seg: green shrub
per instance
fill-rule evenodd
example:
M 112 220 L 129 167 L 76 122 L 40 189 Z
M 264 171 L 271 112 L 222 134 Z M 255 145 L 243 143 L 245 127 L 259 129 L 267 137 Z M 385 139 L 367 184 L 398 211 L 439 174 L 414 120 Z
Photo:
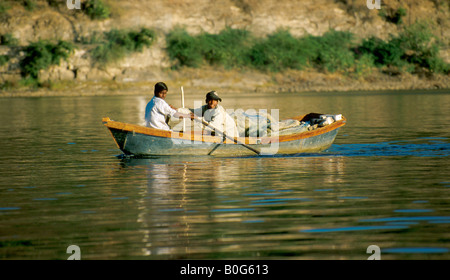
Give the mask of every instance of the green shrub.
M 293 37 L 288 30 L 278 30 L 264 38 L 255 38 L 248 31 L 227 28 L 218 34 L 201 34 L 193 37 L 185 30 L 178 27 L 167 35 L 167 50 L 170 58 L 177 61 L 180 66 L 197 67 L 205 63 L 212 65 L 221 65 L 227 68 L 236 67 L 253 67 L 262 71 L 281 71 L 287 69 L 301 69 L 312 67 L 322 71 L 335 72 L 354 73 L 359 76 L 369 73 L 375 66 L 383 69 L 388 68 L 392 71 L 401 71 L 412 72 L 417 67 L 425 67 L 434 72 L 448 73 L 449 66 L 438 57 L 439 47 L 438 41 L 423 24 L 416 24 L 406 28 L 397 36 L 393 36 L 387 41 L 374 37 L 366 38 L 357 46 L 354 41 L 354 36 L 351 32 L 331 30 L 320 36 L 307 35 L 299 38 Z
M 221 65 L 227 68 L 238 67 L 246 64 L 246 53 L 251 42 L 251 37 L 249 32 L 245 30 L 227 28 L 223 30 L 218 34 L 212 34 L 204 33 L 197 36 L 190 36 L 187 31 L 181 28 L 176 28 L 168 34 L 166 39 L 167 43 L 167 49 L 169 56 L 172 60 L 177 60 L 181 66 L 196 67 L 200 66 L 204 61 L 212 65 Z
M 404 51 L 404 60 L 408 62 L 424 68 L 427 68 L 434 72 L 448 73 L 449 65 L 444 62 L 439 56 L 440 42 L 438 38 L 432 34 L 428 25 L 423 22 L 418 22 L 407 27 L 399 34 L 397 39 L 399 43 Z
M 248 54 L 252 65 L 258 69 L 262 70 L 279 71 L 289 68 L 296 69 L 302 69 L 307 63 L 309 58 L 314 55 L 315 51 L 311 56 L 311 51 L 314 47 L 310 48 L 315 43 L 307 40 L 300 41 L 292 36 L 287 30 L 278 30 L 278 31 L 270 35 L 265 39 L 259 41 L 251 48 Z
M 109 18 L 111 13 L 109 7 L 101 0 L 88 0 L 87 2 L 82 4 L 82 9 L 86 15 L 88 15 L 91 19 L 96 20 L 100 20 Z
M 360 58 L 355 60 L 354 67 L 354 74 L 358 77 L 363 77 L 367 75 L 372 73 L 372 70 L 375 66 L 375 64 L 372 56 L 368 54 L 363 54 Z
M 0 2 L 0 16 L 4 14 L 11 8 L 10 5 L 4 2 Z
M 97 63 L 104 64 L 119 60 L 133 52 L 138 52 L 142 51 L 144 47 L 149 47 L 153 42 L 156 36 L 154 32 L 146 28 L 143 28 L 139 31 L 129 31 L 113 29 L 113 30 L 104 33 L 104 39 L 92 52 L 92 56 Z
M 322 36 L 315 36 L 309 35 L 299 38 L 295 38 L 286 30 L 280 30 L 270 35 L 265 39 L 255 44 L 249 52 L 250 60 L 253 66 L 259 69 L 267 69 L 271 71 L 280 71 L 286 69 L 302 69 L 308 67 L 316 67 L 322 70 L 326 70 L 331 72 L 348 69 L 354 62 L 354 55 L 349 48 L 352 46 L 353 36 L 350 32 L 345 32 L 332 30 L 326 33 Z
M 398 39 L 394 38 L 387 42 L 381 39 L 375 37 L 371 37 L 364 40 L 358 50 L 360 53 L 372 56 L 374 61 L 375 65 L 379 67 L 387 65 L 399 66 L 403 64 L 402 59 L 404 52 L 400 45 L 400 41 Z
M 8 81 L 4 81 L 6 82 L 0 83 L 0 90 L 8 90 L 13 88 L 17 85 L 16 84 L 15 82 Z
M 148 47 L 152 45 L 156 37 L 156 33 L 152 30 L 145 28 L 141 28 L 140 32 L 134 31 L 129 32 L 128 36 L 134 41 L 134 45 L 133 46 L 132 51 L 136 52 L 140 52 L 145 48 L 143 47 Z
M 61 59 L 67 59 L 71 53 L 74 49 L 74 46 L 70 42 L 60 41 L 56 44 L 46 41 L 41 40 L 31 44 L 24 49 L 25 55 L 20 64 L 21 69 L 21 73 L 23 77 L 38 80 L 39 76 L 39 71 L 47 68 L 52 65 L 56 65 L 59 64 Z
M 23 78 L 19 81 L 19 85 L 32 88 L 38 88 L 40 84 L 39 80 L 28 76 Z
M 188 34 L 186 30 L 181 28 L 176 28 L 166 35 L 167 49 L 169 56 L 172 60 L 177 60 L 181 66 L 196 67 L 200 66 L 202 62 L 203 58 L 199 48 L 198 40 L 192 36 Z
M 47 2 L 50 7 L 54 7 L 56 8 L 60 6 L 60 5 L 64 5 L 66 4 L 65 2 L 67 1 L 53 0 L 47 0 Z
M 35 1 L 31 0 L 22 0 L 22 3 L 24 7 L 27 11 L 32 11 L 36 8 L 36 4 Z
M 7 62 L 8 64 L 9 59 L 10 59 L 8 55 L 0 55 L 0 66 L 2 66 L 6 64 Z
M 449 69 L 449 65 L 444 62 L 439 56 L 439 40 L 431 32 L 427 24 L 418 22 L 402 30 L 398 36 L 392 36 L 387 42 L 378 38 L 373 37 L 363 40 L 362 44 L 357 48 L 357 53 L 362 54 L 366 54 L 372 56 L 376 66 L 380 67 L 385 66 L 394 66 L 408 72 L 412 72 L 415 66 L 429 69 L 433 72 L 440 73 L 448 73 Z
M 18 43 L 18 39 L 15 38 L 12 34 L 8 33 L 7 34 L 1 35 L 0 36 L 0 45 L 12 46 L 16 46 Z
M 99 44 L 103 42 L 104 41 L 103 34 L 103 33 L 97 31 L 93 31 L 90 35 L 91 36 L 79 36 L 81 37 L 77 38 L 77 42 L 87 45 L 92 44 Z
M 330 72 L 341 71 L 345 71 L 351 67 L 354 63 L 354 53 L 350 50 L 353 46 L 353 34 L 349 32 L 341 31 L 330 30 L 320 37 L 316 37 L 318 44 L 318 54 L 314 61 L 319 69 L 326 70 Z
M 246 64 L 246 53 L 251 40 L 249 31 L 238 29 L 226 28 L 218 34 L 211 34 L 205 33 L 196 37 L 198 47 L 203 58 L 207 62 L 212 65 L 222 65 L 227 68 L 240 67 Z
M 402 24 L 403 22 L 403 17 L 406 16 L 406 9 L 402 8 L 400 8 L 396 10 L 392 9 L 389 9 L 387 12 L 385 9 L 381 9 L 379 10 L 379 14 L 385 21 L 390 22 L 396 24 Z
M 167 34 L 167 48 L 170 58 L 178 61 L 179 65 L 193 67 L 198 67 L 204 62 L 214 65 L 221 65 L 227 68 L 251 66 L 261 70 L 278 71 L 285 69 L 300 69 L 314 65 L 322 69 L 333 72 L 351 67 L 355 57 L 349 48 L 352 43 L 353 36 L 350 32 L 332 31 L 328 32 L 321 37 L 317 37 L 309 35 L 301 38 L 294 38 L 288 30 L 280 30 L 261 39 L 254 38 L 248 31 L 228 28 L 217 34 L 203 34 L 196 36 L 191 36 L 184 29 L 178 28 Z

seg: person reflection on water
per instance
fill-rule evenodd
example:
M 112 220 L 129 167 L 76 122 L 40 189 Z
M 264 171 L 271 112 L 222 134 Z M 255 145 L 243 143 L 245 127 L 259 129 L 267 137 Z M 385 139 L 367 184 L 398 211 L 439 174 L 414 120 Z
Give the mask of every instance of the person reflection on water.
M 177 118 L 188 118 L 193 119 L 195 114 L 185 114 L 177 112 L 177 108 L 174 107 L 168 104 L 165 100 L 168 92 L 168 88 L 166 84 L 162 82 L 157 82 L 154 87 L 154 96 L 148 103 L 145 110 L 145 120 L 146 126 L 153 128 L 164 130 L 172 130 L 166 122 L 166 117 L 169 116 Z
M 209 124 L 213 127 L 221 131 L 225 132 L 228 136 L 233 137 L 238 137 L 239 135 L 234 119 L 228 114 L 222 106 L 217 103 L 222 102 L 222 99 L 218 95 L 216 91 L 211 91 L 206 94 L 206 104 L 201 107 L 201 110 L 195 110 L 194 112 L 201 113 L 201 117 Z M 204 133 L 207 134 L 216 135 L 212 128 L 208 127 L 204 127 Z

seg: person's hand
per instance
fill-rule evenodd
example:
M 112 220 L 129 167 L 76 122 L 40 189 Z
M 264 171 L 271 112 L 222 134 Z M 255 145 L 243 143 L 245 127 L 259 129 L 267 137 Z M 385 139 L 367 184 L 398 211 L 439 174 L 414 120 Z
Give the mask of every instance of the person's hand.
M 192 121 L 194 118 L 194 114 L 192 113 L 188 114 L 180 114 L 179 117 L 180 120 L 184 118 L 190 118 Z
M 214 130 L 203 130 L 202 133 L 203 135 L 208 136 L 215 136 L 216 134 Z

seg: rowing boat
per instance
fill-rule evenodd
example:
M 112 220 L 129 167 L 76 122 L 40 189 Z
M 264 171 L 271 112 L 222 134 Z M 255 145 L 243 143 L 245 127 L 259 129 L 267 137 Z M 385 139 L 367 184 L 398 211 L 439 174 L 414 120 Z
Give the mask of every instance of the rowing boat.
M 294 129 L 292 133 L 269 135 L 262 137 L 236 137 L 235 141 L 224 141 L 225 139 L 220 136 L 206 135 L 201 132 L 196 131 L 178 132 L 162 130 L 139 125 L 114 121 L 107 117 L 102 119 L 103 124 L 108 128 L 115 142 L 120 150 L 127 156 L 145 157 L 152 156 L 191 156 L 202 155 L 225 156 L 248 156 L 258 154 L 264 155 L 285 154 L 314 153 L 325 150 L 331 146 L 335 139 L 339 129 L 346 124 L 346 119 L 342 116 L 328 124 L 310 126 L 314 129 L 299 132 Z M 315 113 L 311 113 L 306 115 L 297 116 L 289 119 L 298 121 L 303 124 L 308 123 L 312 124 L 312 121 L 319 120 L 326 115 Z

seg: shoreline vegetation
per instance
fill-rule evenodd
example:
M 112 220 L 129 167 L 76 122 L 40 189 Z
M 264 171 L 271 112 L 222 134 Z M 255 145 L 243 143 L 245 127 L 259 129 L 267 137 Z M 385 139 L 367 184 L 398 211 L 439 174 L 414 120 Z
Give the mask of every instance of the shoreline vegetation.
M 440 50 L 446 47 L 444 42 L 431 32 L 432 25 L 424 21 L 417 21 L 409 25 L 401 25 L 398 34 L 383 40 L 374 36 L 360 38 L 348 31 L 339 31 L 331 29 L 320 36 L 306 35 L 299 37 L 292 36 L 288 29 L 280 29 L 264 37 L 258 37 L 246 30 L 227 27 L 217 34 L 203 33 L 191 35 L 182 27 L 177 27 L 164 34 L 143 27 L 135 30 L 123 29 L 113 29 L 100 33 L 95 31 L 88 37 L 79 37 L 71 41 L 40 40 L 21 47 L 12 34 L 0 34 L 0 45 L 9 48 L 8 53 L 0 55 L 0 69 L 13 69 L 20 74 L 20 79 L 0 79 L 0 97 L 25 96 L 134 94 L 149 94 L 155 82 L 162 80 L 171 85 L 172 89 L 182 85 L 196 91 L 215 89 L 225 92 L 251 93 L 256 92 L 376 91 L 381 90 L 450 89 L 450 64 L 446 63 L 440 55 Z M 159 38 L 166 44 L 162 48 L 170 63 L 169 67 L 152 68 L 149 77 L 130 82 L 111 79 L 77 80 L 77 69 L 70 69 L 73 79 L 52 79 L 42 74 L 51 67 L 57 67 L 71 58 L 77 49 L 87 54 L 90 65 L 89 71 L 95 69 L 105 70 L 130 55 L 152 47 Z M 109 9 L 103 2 L 94 0 L 85 2 L 83 9 L 92 20 L 101 20 L 110 17 Z M 380 14 L 393 23 L 400 25 L 407 11 L 402 9 L 392 17 Z M 26 1 L 28 9 L 33 9 L 32 1 Z

